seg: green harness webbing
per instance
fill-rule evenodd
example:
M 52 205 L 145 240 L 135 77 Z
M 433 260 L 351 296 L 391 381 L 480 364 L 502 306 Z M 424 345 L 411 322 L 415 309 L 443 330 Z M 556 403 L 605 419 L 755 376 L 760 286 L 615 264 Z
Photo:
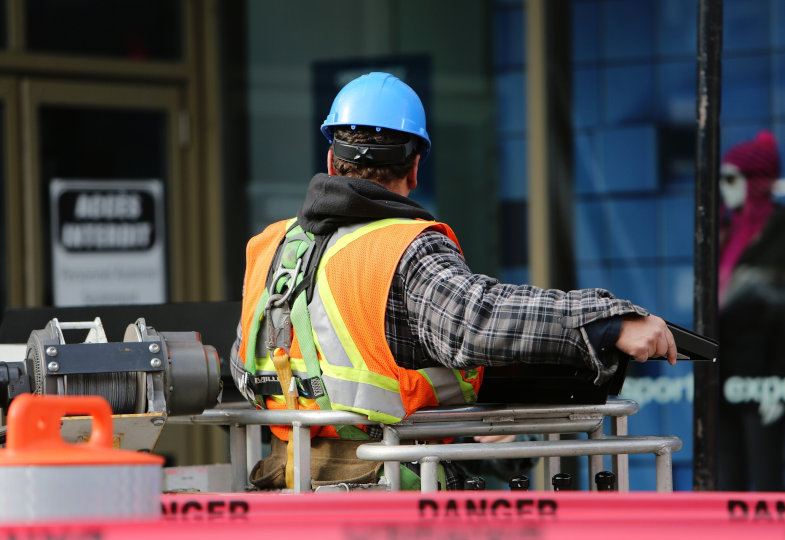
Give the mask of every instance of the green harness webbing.
M 291 321 L 298 339 L 300 347 L 309 377 L 318 377 L 321 382 L 321 371 L 312 332 L 312 327 L 307 307 L 306 291 L 302 291 L 295 300 L 291 314 Z M 354 426 L 344 425 L 335 425 L 334 427 L 340 438 L 357 440 L 370 438 L 365 431 Z M 315 398 L 320 410 L 331 410 L 332 406 L 325 389 L 322 396 Z M 325 386 L 322 381 L 322 389 Z
M 314 398 L 321 410 L 332 410 L 332 405 L 321 378 L 322 373 L 313 336 L 313 331 L 307 305 L 307 292 L 312 287 L 316 272 L 311 273 L 312 282 L 300 287 L 305 275 L 310 269 L 309 264 L 318 264 L 318 260 L 310 261 L 314 250 L 315 238 L 313 234 L 304 232 L 296 222 L 287 232 L 283 243 L 280 261 L 269 286 L 264 291 L 257 304 L 254 316 L 254 321 L 246 352 L 246 369 L 251 366 L 254 374 L 256 368 L 255 361 L 257 350 L 257 341 L 263 318 L 268 320 L 268 342 L 265 346 L 265 355 L 272 355 L 274 348 L 282 346 L 274 342 L 270 344 L 270 324 L 280 323 L 281 317 L 271 315 L 272 310 L 284 308 L 290 310 L 290 328 L 274 327 L 275 334 L 285 334 L 293 328 L 299 344 L 309 377 L 317 380 L 324 391 Z M 339 436 L 344 439 L 362 440 L 370 438 L 365 431 L 354 426 L 333 426 Z M 288 354 L 290 343 L 284 343 L 284 347 Z M 296 295 L 293 304 L 291 300 L 292 292 Z

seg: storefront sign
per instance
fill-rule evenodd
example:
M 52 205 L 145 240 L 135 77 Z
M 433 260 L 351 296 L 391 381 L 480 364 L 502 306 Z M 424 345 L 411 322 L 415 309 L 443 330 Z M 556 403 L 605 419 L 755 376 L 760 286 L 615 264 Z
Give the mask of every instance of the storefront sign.
M 166 275 L 165 228 L 163 218 L 163 183 L 159 180 L 86 180 L 54 179 L 50 184 L 52 257 L 52 282 L 55 306 L 162 303 L 166 301 Z

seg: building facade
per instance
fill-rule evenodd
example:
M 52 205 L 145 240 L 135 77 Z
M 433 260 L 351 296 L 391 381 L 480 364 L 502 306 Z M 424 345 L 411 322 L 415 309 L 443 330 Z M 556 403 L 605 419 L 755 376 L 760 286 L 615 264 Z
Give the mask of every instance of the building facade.
M 544 3 L 518 0 L 337 1 L 177 0 L 5 0 L 0 3 L 0 127 L 3 227 L 0 243 L 0 307 L 235 300 L 241 297 L 245 241 L 268 223 L 294 214 L 311 175 L 324 169 L 325 142 L 318 129 L 338 88 L 356 75 L 372 70 L 391 71 L 410 83 L 425 101 L 433 147 L 413 197 L 455 228 L 472 269 L 508 281 L 560 287 L 605 287 L 688 329 L 693 319 L 694 186 L 697 2 L 680 0 L 575 0 L 551 3 L 541 39 L 532 35 L 532 7 Z M 785 141 L 785 5 L 777 0 L 724 0 L 722 149 L 767 128 Z M 624 393 L 642 404 L 631 430 L 679 435 L 686 445 L 673 459 L 676 489 L 691 489 L 692 370 L 688 362 L 671 369 L 652 362 L 631 372 Z M 539 168 L 539 143 L 555 128 L 560 141 L 549 145 L 557 158 Z M 633 458 L 633 486 L 654 478 Z M 536 86 L 550 67 L 559 75 L 538 94 Z M 541 125 L 531 115 L 545 108 L 553 114 Z M 555 212 L 537 221 L 544 200 Z

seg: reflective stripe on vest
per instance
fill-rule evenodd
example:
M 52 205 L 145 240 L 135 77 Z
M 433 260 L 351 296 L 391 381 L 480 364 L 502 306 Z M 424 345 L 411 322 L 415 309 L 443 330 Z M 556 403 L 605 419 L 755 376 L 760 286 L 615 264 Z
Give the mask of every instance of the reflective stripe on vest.
M 449 370 L 444 368 L 434 367 L 417 370 L 429 381 L 438 400 L 441 405 L 449 405 L 462 404 L 475 401 L 467 397 L 464 393 L 464 389 L 462 385 L 462 378 L 458 370 Z

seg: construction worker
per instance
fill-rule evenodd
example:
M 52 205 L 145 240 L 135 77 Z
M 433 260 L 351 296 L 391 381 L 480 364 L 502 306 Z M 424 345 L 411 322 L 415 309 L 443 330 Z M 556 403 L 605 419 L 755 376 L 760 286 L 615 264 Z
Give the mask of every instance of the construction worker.
M 664 355 L 672 365 L 676 360 L 676 345 L 664 321 L 628 301 L 614 298 L 607 290 L 589 289 L 568 292 L 501 283 L 490 277 L 470 272 L 453 231 L 407 197 L 417 187 L 419 166 L 432 149 L 422 104 L 414 90 L 393 75 L 375 72 L 350 81 L 337 95 L 321 130 L 331 145 L 326 157 L 327 172 L 314 175 L 297 216 L 269 226 L 248 243 L 241 319 L 232 359 L 233 373 L 239 389 L 260 408 L 327 408 L 357 412 L 382 423 L 393 423 L 424 407 L 474 403 L 485 367 L 518 363 L 570 364 L 591 370 L 598 385 L 616 371 L 619 350 L 641 362 Z M 379 427 L 338 426 L 312 429 L 312 454 L 335 466 L 323 471 L 312 461 L 312 474 L 316 482 L 375 482 L 381 466 L 355 458 L 356 446 L 381 435 Z M 273 427 L 272 454 L 252 472 L 252 481 L 259 487 L 283 487 L 288 473 L 285 445 L 290 427 Z M 446 470 L 446 488 L 461 487 L 460 478 Z

